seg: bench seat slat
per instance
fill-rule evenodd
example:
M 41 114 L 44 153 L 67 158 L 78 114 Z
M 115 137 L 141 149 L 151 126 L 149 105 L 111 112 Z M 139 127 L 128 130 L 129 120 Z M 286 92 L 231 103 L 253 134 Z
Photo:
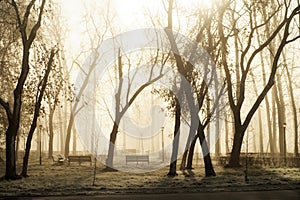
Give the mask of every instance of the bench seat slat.
M 140 162 L 148 162 L 149 165 L 149 155 L 126 155 L 126 166 L 128 162 L 136 162 L 138 164 Z
M 79 164 L 80 166 L 82 162 L 90 162 L 90 165 L 92 165 L 92 161 L 91 156 L 68 156 L 68 164 L 70 165 L 71 162 L 78 162 Z

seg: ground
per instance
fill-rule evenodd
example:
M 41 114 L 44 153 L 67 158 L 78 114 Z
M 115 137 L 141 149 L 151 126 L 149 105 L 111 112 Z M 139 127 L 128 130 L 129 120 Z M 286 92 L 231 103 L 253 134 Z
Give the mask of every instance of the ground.
M 29 177 L 14 181 L 1 180 L 0 185 L 0 196 L 36 196 L 69 195 L 90 195 L 113 194 L 129 194 L 133 193 L 137 194 L 154 193 L 171 193 L 225 191 L 248 191 L 267 190 L 290 189 L 300 189 L 300 168 L 267 168 L 250 167 L 248 175 L 249 181 L 245 183 L 244 168 L 232 169 L 224 168 L 221 166 L 215 166 L 217 177 L 204 177 L 204 166 L 197 165 L 193 171 L 178 171 L 178 176 L 174 178 L 167 177 L 168 168 L 166 167 L 159 170 L 150 172 L 137 174 L 124 172 L 108 172 L 104 170 L 104 166 L 98 163 L 95 185 L 93 187 L 93 180 L 94 168 L 87 163 L 80 166 L 76 163 L 71 163 L 71 166 L 63 165 L 56 165 L 50 161 L 44 161 L 41 167 L 37 161 L 31 161 L 29 167 L 28 173 Z M 4 176 L 5 162 L 0 163 L 0 173 Z M 130 163 L 129 167 L 135 167 L 136 163 Z

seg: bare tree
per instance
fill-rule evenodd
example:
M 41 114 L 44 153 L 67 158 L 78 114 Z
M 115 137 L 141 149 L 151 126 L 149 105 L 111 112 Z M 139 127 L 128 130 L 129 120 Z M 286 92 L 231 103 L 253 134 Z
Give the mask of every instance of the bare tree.
M 44 96 L 45 91 L 47 84 L 48 78 L 51 71 L 52 66 L 54 61 L 54 57 L 56 53 L 57 52 L 53 49 L 50 54 L 48 64 L 47 62 L 47 67 L 44 75 L 43 78 L 39 84 L 39 86 L 36 97 L 36 101 L 34 111 L 34 116 L 31 124 L 29 133 L 27 137 L 26 145 L 26 149 L 23 161 L 23 166 L 21 174 L 23 177 L 27 177 L 28 176 L 27 173 L 29 156 L 31 147 L 31 143 L 33 136 L 35 130 L 37 125 L 37 119 L 38 119 L 41 106 L 41 103 Z
M 117 79 L 118 79 L 117 91 L 115 95 L 115 115 L 113 119 L 113 126 L 112 130 L 110 134 L 110 139 L 107 159 L 106 162 L 107 169 L 111 170 L 113 167 L 114 148 L 120 123 L 122 118 L 127 111 L 139 95 L 149 86 L 161 79 L 164 75 L 164 66 L 169 56 L 167 55 L 165 59 L 163 54 L 160 60 L 160 53 L 158 49 L 155 56 L 149 58 L 150 66 L 149 75 L 147 80 L 141 84 L 133 91 L 132 85 L 137 77 L 134 75 L 138 72 L 139 68 L 131 69 L 131 64 L 129 63 L 128 69 L 128 73 L 133 69 L 133 76 L 130 80 L 130 74 L 125 74 L 123 73 L 124 68 L 124 64 L 122 61 L 122 57 L 120 53 L 120 48 L 118 52 L 118 56 L 117 71 L 118 75 Z M 158 74 L 154 73 L 157 71 L 155 69 L 157 64 L 161 63 L 161 68 Z M 123 85 L 125 76 L 128 78 L 128 85 Z M 125 101 L 122 102 L 121 96 L 123 95 L 126 96 Z M 140 54 L 143 55 L 143 53 Z
M 255 47 L 251 53 L 251 47 L 253 44 L 253 37 L 257 29 L 265 27 L 282 6 L 278 4 L 278 8 L 275 12 L 271 13 L 267 20 L 257 25 L 253 24 L 253 10 L 256 6 L 243 2 L 249 19 L 249 34 L 247 34 L 247 39 L 246 46 L 241 51 L 241 55 L 239 61 L 239 65 L 241 73 L 241 77 L 238 81 L 240 87 L 237 94 L 234 93 L 234 89 L 232 76 L 228 62 L 227 54 L 228 46 L 227 48 L 229 33 L 226 37 L 225 35 L 223 23 L 224 23 L 224 15 L 230 4 L 226 2 L 220 7 L 218 29 L 221 40 L 222 63 L 225 71 L 227 83 L 229 103 L 234 116 L 235 131 L 233 145 L 228 166 L 233 167 L 239 166 L 240 154 L 243 138 L 246 130 L 250 123 L 252 118 L 262 101 L 274 84 L 279 61 L 282 52 L 285 46 L 299 38 L 299 36 L 291 39 L 289 39 L 291 22 L 299 13 L 299 5 L 290 12 L 290 5 L 288 4 L 283 5 L 284 17 L 277 27 L 273 30 L 269 37 L 262 43 Z M 274 58 L 271 64 L 271 69 L 267 83 L 264 87 L 247 113 L 245 119 L 243 120 L 241 115 L 242 107 L 245 101 L 246 83 L 247 79 L 255 58 L 259 53 L 269 46 L 272 41 L 279 36 L 282 31 L 283 35 L 274 53 Z M 231 23 L 237 23 L 235 21 Z

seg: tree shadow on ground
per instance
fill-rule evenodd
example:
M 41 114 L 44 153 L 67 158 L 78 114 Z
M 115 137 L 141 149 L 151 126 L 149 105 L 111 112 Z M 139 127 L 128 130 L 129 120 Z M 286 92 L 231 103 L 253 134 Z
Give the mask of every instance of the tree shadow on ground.
M 190 170 L 178 171 L 178 176 L 171 178 L 167 177 L 168 167 L 165 167 L 157 171 L 152 171 L 144 173 L 129 173 L 122 171 L 113 171 L 115 172 L 106 171 L 104 165 L 97 164 L 96 175 L 96 182 L 95 186 L 92 185 L 94 176 L 94 167 L 88 164 L 79 166 L 75 164 L 70 166 L 64 165 L 59 166 L 55 165 L 52 162 L 44 163 L 41 167 L 37 162 L 30 165 L 29 170 L 29 177 L 14 181 L 1 181 L 0 186 L 0 192 L 3 196 L 12 195 L 30 196 L 35 195 L 80 195 L 84 194 L 88 195 L 114 193 L 135 193 L 139 194 L 150 193 L 202 192 L 217 191 L 237 191 L 287 189 L 293 189 L 300 188 L 300 168 L 281 168 L 259 167 L 249 167 L 248 174 L 249 181 L 245 183 L 244 167 L 232 169 L 219 166 L 214 166 L 217 176 L 213 177 L 205 177 L 205 171 L 203 166 L 196 165 L 194 170 Z M 5 165 L 0 165 L 0 173 L 4 175 Z
M 166 176 L 161 178 L 158 182 L 151 186 L 152 187 L 160 189 L 167 188 L 173 188 L 175 193 L 177 188 L 183 188 L 186 192 L 209 191 L 243 191 L 260 190 L 291 189 L 295 189 L 300 188 L 300 168 L 281 168 L 259 167 L 249 166 L 247 172 L 247 181 L 245 174 L 245 167 L 241 166 L 243 167 L 237 168 L 233 168 L 217 167 L 216 170 L 217 176 L 213 177 L 204 177 L 204 168 L 193 170 L 185 170 L 180 173 L 178 177 L 171 178 Z

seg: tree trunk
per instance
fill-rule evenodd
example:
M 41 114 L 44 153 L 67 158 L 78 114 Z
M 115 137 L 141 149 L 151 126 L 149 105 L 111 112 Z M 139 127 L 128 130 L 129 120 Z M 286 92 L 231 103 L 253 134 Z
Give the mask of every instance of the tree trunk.
M 263 137 L 263 132 L 262 117 L 261 111 L 262 110 L 258 109 L 258 116 L 259 132 L 259 151 L 260 153 L 264 153 Z
M 180 166 L 180 170 L 185 170 L 186 168 L 186 163 L 188 152 L 188 148 L 190 147 L 186 147 L 186 148 L 182 156 L 182 158 Z
M 262 109 L 258 108 L 258 117 L 259 133 L 259 152 L 262 153 L 264 152 L 263 139 L 263 134 L 262 117 L 261 110 Z M 252 81 L 254 89 L 255 95 L 258 96 L 259 94 L 258 95 L 258 90 L 256 84 L 253 73 L 251 71 L 250 74 L 251 72 Z M 255 141 L 255 138 L 254 139 Z
M 52 109 L 50 109 L 49 116 L 49 146 L 48 155 L 48 159 L 51 159 L 53 155 L 53 141 L 54 137 L 53 124 L 54 110 Z
M 228 167 L 232 167 L 233 168 L 237 167 L 241 167 L 240 162 L 240 154 L 243 138 L 245 132 L 244 131 L 241 125 L 238 125 L 236 122 L 235 127 L 235 132 L 234 136 L 233 145 L 229 162 L 230 163 L 226 166 Z
M 19 133 L 16 137 L 16 146 L 15 155 L 16 163 L 18 163 L 19 153 L 20 140 L 20 136 Z
M 216 174 L 213 167 L 209 151 L 209 148 L 205 138 L 204 129 L 203 131 L 204 127 L 199 123 L 197 134 L 199 138 L 200 144 L 201 147 L 204 160 L 205 168 L 205 176 L 207 177 L 212 176 L 216 176 Z
M 220 147 L 220 138 L 219 140 L 220 132 L 220 123 L 219 119 L 220 121 L 219 114 L 220 110 L 219 107 L 217 107 L 216 112 L 217 117 L 216 118 L 216 122 L 215 127 L 216 125 L 215 134 L 215 156 L 218 157 L 219 157 L 221 152 Z
M 276 153 L 280 152 L 278 151 L 277 134 L 277 128 L 276 123 L 277 125 L 277 120 L 276 113 L 277 115 L 276 106 L 276 102 L 275 98 L 276 94 L 275 95 L 276 91 L 276 87 L 273 87 L 272 92 L 272 122 L 273 120 L 272 124 L 273 128 L 272 126 L 273 131 L 272 129 L 273 138 L 274 152 Z
M 283 123 L 285 123 L 283 115 L 283 106 L 284 106 L 280 100 L 278 93 L 280 91 L 277 88 L 278 87 L 273 87 L 276 88 L 275 97 L 275 101 L 277 106 L 277 116 L 278 122 L 279 138 L 279 151 L 282 156 L 284 152 L 284 132 Z M 277 83 L 276 86 L 278 86 Z
M 115 143 L 118 131 L 119 123 L 120 122 L 114 122 L 113 128 L 110 135 L 110 140 L 108 154 L 106 162 L 106 168 L 109 169 L 113 169 L 113 163 L 114 153 Z
M 170 164 L 169 173 L 167 174 L 169 177 L 173 177 L 178 175 L 176 171 L 177 160 L 179 144 L 180 132 L 180 127 L 181 121 L 180 123 L 181 113 L 181 108 L 179 103 L 177 99 L 176 100 L 176 106 L 175 121 L 174 136 L 172 150 L 171 162 Z
M 188 157 L 186 169 L 190 170 L 193 169 L 192 164 L 193 164 L 193 160 L 195 145 L 198 138 L 197 135 L 193 140 L 190 146 L 188 153 Z
M 73 155 L 76 155 L 77 149 L 77 142 L 76 129 L 74 125 L 73 128 Z
M 63 125 L 62 114 L 62 110 L 61 108 L 59 112 L 58 112 L 59 128 L 59 132 L 58 141 L 59 139 L 58 145 L 58 149 L 59 149 L 61 154 L 64 154 L 64 146 L 65 142 L 64 131 Z
M 23 177 L 27 177 L 28 176 L 27 173 L 29 157 L 31 146 L 31 142 L 36 128 L 37 122 L 39 115 L 41 104 L 44 94 L 47 84 L 48 79 L 51 69 L 55 53 L 54 48 L 51 52 L 49 60 L 47 64 L 47 66 L 46 71 L 41 83 L 41 87 L 39 93 L 36 95 L 38 95 L 36 104 L 35 105 L 34 115 L 27 138 L 26 145 L 25 153 L 23 161 L 23 166 L 21 174 Z
M 298 124 L 297 109 L 295 101 L 293 86 L 292 79 L 291 75 L 287 66 L 286 67 L 287 77 L 289 88 L 288 90 L 290 94 L 290 99 L 292 110 L 293 116 L 294 134 L 294 154 L 296 157 L 299 156 L 298 143 Z
M 272 129 L 271 113 L 270 109 L 270 105 L 268 96 L 265 97 L 266 113 L 268 129 L 268 132 L 270 149 L 270 153 L 273 154 L 274 154 L 274 143 Z M 262 71 L 263 85 L 266 85 L 267 83 L 265 68 L 265 63 L 264 56 L 263 52 L 260 52 L 260 59 L 261 67 Z M 257 30 L 257 39 L 259 44 L 261 44 L 261 38 L 259 32 L 259 30 Z M 263 9 L 263 20 L 267 20 L 267 16 L 266 11 L 267 10 Z M 266 36 L 269 37 L 270 37 L 270 33 L 268 25 L 267 24 L 266 31 Z M 255 24 L 257 27 L 257 20 L 255 20 Z
M 36 122 L 35 122 L 31 125 L 30 129 L 26 142 L 25 154 L 23 158 L 23 166 L 21 174 L 22 177 L 28 177 L 27 171 L 29 158 L 30 151 L 31 147 L 31 143 L 34 131 L 35 131 L 36 126 Z
M 227 155 L 229 152 L 229 121 L 228 116 L 229 115 L 225 114 L 225 151 Z
M 9 122 L 9 126 L 6 132 L 6 166 L 5 179 L 8 180 L 14 180 L 18 178 L 16 171 L 16 167 L 15 150 L 15 139 L 14 132 L 16 131 L 12 131 L 16 128 L 13 128 L 13 122 Z
M 66 159 L 69 155 L 69 150 L 71 135 L 72 128 L 74 123 L 74 114 L 72 111 L 70 114 L 69 122 L 68 124 L 66 137 L 65 142 L 65 148 L 64 146 L 65 155 Z M 63 136 L 63 133 L 62 134 Z
M 285 103 L 283 91 L 281 81 L 281 75 L 278 74 L 277 76 L 277 80 L 276 85 L 278 85 L 278 91 L 280 106 L 280 117 L 282 121 L 283 122 L 278 124 L 280 130 L 281 127 L 282 129 L 282 133 L 280 135 L 282 139 L 282 146 L 283 154 L 285 154 L 287 152 L 286 147 L 287 147 L 286 142 L 286 133 L 284 129 L 283 125 L 286 124 L 286 114 Z

